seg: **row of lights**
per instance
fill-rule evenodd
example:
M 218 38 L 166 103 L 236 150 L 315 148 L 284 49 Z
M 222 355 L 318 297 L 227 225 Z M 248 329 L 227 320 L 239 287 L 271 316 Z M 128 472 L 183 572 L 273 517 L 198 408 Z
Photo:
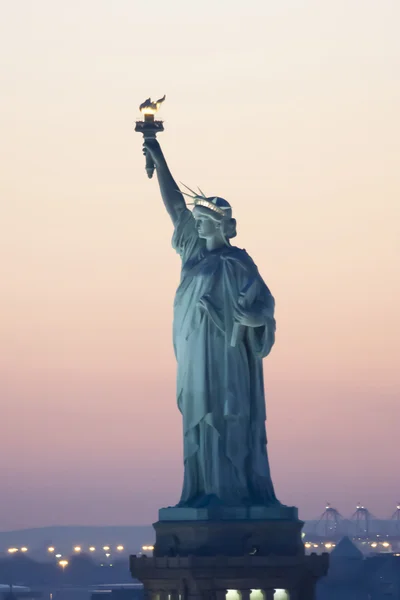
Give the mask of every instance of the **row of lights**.
M 73 547 L 73 552 L 78 553 L 82 552 L 82 547 L 77 545 Z M 117 551 L 121 552 L 125 549 L 123 545 L 119 545 L 115 547 Z M 102 547 L 103 551 L 107 552 L 111 550 L 110 546 L 106 545 Z M 49 553 L 54 553 L 55 551 L 55 547 L 51 546 L 47 549 Z M 90 552 L 94 552 L 96 551 L 96 547 L 94 546 L 90 546 L 89 549 Z
M 63 569 L 63 571 L 68 564 L 69 564 L 68 560 L 64 559 L 63 560 L 59 560 L 58 563 Z M 144 545 L 146 546 L 142 546 L 142 551 L 152 551 L 154 550 L 154 546 L 150 545 Z M 120 546 L 117 546 L 117 550 L 121 551 L 125 549 L 122 545 L 118 545 Z M 77 546 L 75 548 L 74 546 L 74 551 L 79 552 L 81 551 L 81 547 Z M 104 545 L 103 550 L 109 550 L 110 548 L 109 546 L 105 546 Z M 111 555 L 108 553 L 106 553 L 105 557 L 109 557 Z M 59 554 L 55 556 L 58 557 L 62 557 Z M 54 550 L 53 546 L 51 549 Z M 95 549 L 94 546 L 93 549 Z
M 17 547 L 8 548 L 8 553 L 12 554 L 16 553 L 20 551 L 20 552 L 24 553 L 28 551 L 28 547 L 15 548 Z M 154 546 L 152 545 L 142 545 L 142 551 L 154 551 Z M 109 551 L 111 550 L 111 546 L 106 545 L 101 548 L 106 554 L 107 557 L 110 556 Z M 77 545 L 73 547 L 73 551 L 76 553 L 82 552 L 82 547 Z M 52 554 L 55 553 L 56 549 L 53 545 L 47 548 L 48 552 Z M 119 552 L 121 552 L 125 549 L 123 545 L 118 545 L 115 549 Z M 90 546 L 89 549 L 90 552 L 96 552 L 96 546 Z M 56 557 L 60 557 L 62 555 L 55 554 Z
M 390 547 L 390 543 L 385 541 L 386 542 L 371 542 L 370 545 L 372 548 L 376 548 L 379 544 L 385 548 L 389 548 Z M 313 544 L 309 542 L 305 543 L 305 548 L 313 548 L 311 547 L 318 548 L 320 544 Z M 322 544 L 326 547 L 324 548 L 330 549 L 336 546 L 336 544 L 328 542 L 329 543 Z
M 69 562 L 67 559 L 63 559 L 61 554 L 58 553 L 54 555 L 58 559 L 58 565 L 64 570 L 68 566 Z M 8 549 L 8 554 L 14 554 L 20 551 L 24 553 L 28 551 L 28 547 L 15 548 L 17 547 L 13 547 Z M 154 551 L 154 546 L 150 545 L 142 545 L 142 551 Z M 101 548 L 106 552 L 105 556 L 110 558 L 110 553 L 108 552 L 111 548 L 107 545 Z M 83 550 L 81 546 L 75 546 L 73 549 L 75 553 L 79 553 Z M 123 545 L 119 545 L 115 547 L 117 551 L 121 552 L 125 549 Z M 51 546 L 46 549 L 51 554 L 55 553 L 55 547 Z M 89 546 L 89 552 L 93 552 L 97 549 L 93 546 Z
M 24 553 L 28 552 L 28 548 L 24 546 L 20 548 L 12 547 L 8 548 L 7 552 L 10 554 L 14 554 L 20 552 Z M 76 553 L 80 553 L 82 550 L 82 546 L 75 546 L 72 550 Z M 117 551 L 120 552 L 124 551 L 124 545 L 119 545 L 115 547 Z M 51 546 L 46 549 L 50 553 L 55 553 L 55 547 Z M 102 549 L 106 552 L 110 550 L 110 546 L 103 546 Z M 90 552 L 95 552 L 96 550 L 95 546 L 90 546 L 89 549 Z M 55 554 L 56 558 L 62 555 Z M 107 553 L 106 556 L 110 556 Z M 150 547 L 145 546 L 149 549 Z
M 318 548 L 319 546 L 319 544 L 313 544 L 309 542 L 307 542 L 304 544 L 307 549 L 314 547 L 314 548 Z M 336 544 L 328 542 L 324 544 L 325 548 L 330 549 L 336 546 Z

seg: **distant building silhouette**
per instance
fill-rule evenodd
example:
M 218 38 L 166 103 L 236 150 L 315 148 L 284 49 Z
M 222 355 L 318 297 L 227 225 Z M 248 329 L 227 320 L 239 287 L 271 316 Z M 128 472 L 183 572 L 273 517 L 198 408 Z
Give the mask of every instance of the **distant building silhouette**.
M 330 564 L 327 576 L 319 581 L 317 585 L 317 600 L 400 600 L 400 558 L 391 554 L 371 557 L 366 558 L 350 539 L 346 535 L 330 553 Z

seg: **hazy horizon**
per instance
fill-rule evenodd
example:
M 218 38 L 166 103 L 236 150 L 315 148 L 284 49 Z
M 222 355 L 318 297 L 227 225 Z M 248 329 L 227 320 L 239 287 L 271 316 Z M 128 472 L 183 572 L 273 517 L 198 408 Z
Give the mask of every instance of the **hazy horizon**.
M 400 4 L 394 1 L 350 0 L 320 3 L 315 0 L 246 3 L 208 0 L 141 3 L 124 0 L 72 0 L 66 4 L 42 0 L 13 3 L 0 0 L 0 128 L 0 242 L 1 252 L 0 385 L 3 413 L 0 441 L 0 475 L 3 483 L 0 530 L 57 524 L 148 523 L 156 521 L 158 508 L 178 502 L 182 479 L 181 424 L 175 400 L 175 364 L 172 345 L 172 305 L 181 265 L 171 246 L 172 226 L 163 208 L 156 180 L 147 180 L 139 135 L 133 129 L 143 99 L 168 94 L 161 113 L 166 129 L 159 137 L 175 179 L 230 200 L 238 225 L 237 245 L 249 251 L 276 300 L 277 342 L 264 364 L 271 470 L 278 497 L 285 504 L 299 506 L 302 519 L 321 514 L 327 501 L 348 516 L 361 501 L 376 515 L 391 516 L 400 497 L 400 487 L 394 471 L 400 412 L 400 274 L 400 118 Z

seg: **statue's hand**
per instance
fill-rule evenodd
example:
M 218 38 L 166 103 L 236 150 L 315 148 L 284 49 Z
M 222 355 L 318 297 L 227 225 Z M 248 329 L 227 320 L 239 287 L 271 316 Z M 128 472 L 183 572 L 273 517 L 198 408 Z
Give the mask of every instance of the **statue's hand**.
M 249 327 L 258 327 L 262 326 L 266 324 L 266 317 L 264 313 L 263 306 L 255 303 L 249 308 L 244 307 L 245 302 L 243 297 L 239 295 L 239 299 L 237 304 L 234 308 L 234 317 L 236 322 L 242 325 Z
M 236 322 L 242 325 L 249 327 L 259 327 L 265 325 L 266 321 L 265 316 L 257 310 L 248 310 L 238 307 L 235 311 L 234 317 Z
M 143 153 L 146 157 L 146 155 L 150 155 L 155 165 L 158 166 L 164 159 L 163 153 L 160 146 L 159 142 L 155 139 L 145 139 L 143 145 Z

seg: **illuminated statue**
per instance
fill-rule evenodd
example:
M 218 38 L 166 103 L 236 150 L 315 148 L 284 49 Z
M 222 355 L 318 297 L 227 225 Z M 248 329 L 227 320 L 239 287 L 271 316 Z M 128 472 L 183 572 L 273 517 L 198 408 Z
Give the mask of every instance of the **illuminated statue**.
M 198 194 L 189 190 L 194 209 L 190 211 L 170 172 L 158 142 L 155 138 L 144 140 L 144 153 L 154 162 L 163 200 L 174 226 L 172 244 L 182 260 L 181 280 L 175 297 L 173 339 L 178 368 L 177 383 L 177 402 L 183 418 L 184 448 L 184 480 L 180 506 L 196 507 L 274 505 L 278 504 L 272 484 L 266 448 L 265 407 L 262 360 L 271 350 L 275 335 L 274 300 L 247 251 L 231 245 L 230 241 L 236 234 L 236 224 L 230 204 L 220 197 L 206 197 L 200 189 Z

